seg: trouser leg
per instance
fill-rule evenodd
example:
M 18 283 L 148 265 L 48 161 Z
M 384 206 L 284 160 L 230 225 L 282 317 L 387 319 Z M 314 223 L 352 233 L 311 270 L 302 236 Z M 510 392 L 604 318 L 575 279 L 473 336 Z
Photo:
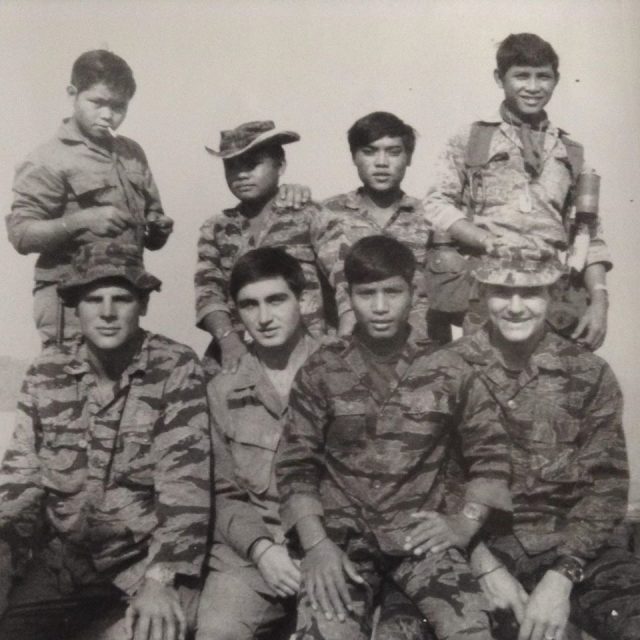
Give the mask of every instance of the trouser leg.
M 488 604 L 477 581 L 473 576 L 467 561 L 459 550 L 452 548 L 442 553 L 426 555 L 420 559 L 406 558 L 395 568 L 391 575 L 400 589 L 412 599 L 429 622 L 439 640 L 489 640 L 493 637 L 489 627 Z
M 426 620 L 411 600 L 392 583 L 388 581 L 383 586 L 380 601 L 380 616 L 376 630 L 374 640 L 435 640 Z

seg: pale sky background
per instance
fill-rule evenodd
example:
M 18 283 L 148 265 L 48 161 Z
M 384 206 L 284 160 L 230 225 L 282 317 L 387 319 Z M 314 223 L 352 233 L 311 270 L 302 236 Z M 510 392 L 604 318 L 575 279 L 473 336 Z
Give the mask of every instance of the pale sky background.
M 288 167 L 285 180 L 310 185 L 317 199 L 348 190 L 358 184 L 348 151 L 345 133 L 355 119 L 373 110 L 390 110 L 415 127 L 420 135 L 414 160 L 404 184 L 406 192 L 421 197 L 432 180 L 434 159 L 450 134 L 464 124 L 496 111 L 501 95 L 492 79 L 497 43 L 510 33 L 533 31 L 552 43 L 560 56 L 561 80 L 548 110 L 552 120 L 585 145 L 588 160 L 602 175 L 601 212 L 615 267 L 609 276 L 611 304 L 609 336 L 600 353 L 612 364 L 627 398 L 625 422 L 634 474 L 640 479 L 640 390 L 638 368 L 640 360 L 638 280 L 640 239 L 640 2 L 635 0 L 400 0 L 393 1 L 337 0 L 82 0 L 3 0 L 0 4 L 0 76 L 4 88 L 0 124 L 0 210 L 9 212 L 14 166 L 34 147 L 52 136 L 69 109 L 65 91 L 74 58 L 88 49 L 107 47 L 127 59 L 139 86 L 120 132 L 142 143 L 160 189 L 166 212 L 176 219 L 176 231 L 163 251 L 147 254 L 147 267 L 164 281 L 163 291 L 153 296 L 146 326 L 190 345 L 201 353 L 209 340 L 193 326 L 193 275 L 198 227 L 206 218 L 234 202 L 225 185 L 221 163 L 204 152 L 204 143 L 218 146 L 219 131 L 253 119 L 275 119 L 276 125 L 300 131 L 302 141 L 287 147 Z M 0 353 L 28 359 L 36 355 L 39 345 L 30 312 L 34 256 L 19 256 L 0 233 L 1 288 Z

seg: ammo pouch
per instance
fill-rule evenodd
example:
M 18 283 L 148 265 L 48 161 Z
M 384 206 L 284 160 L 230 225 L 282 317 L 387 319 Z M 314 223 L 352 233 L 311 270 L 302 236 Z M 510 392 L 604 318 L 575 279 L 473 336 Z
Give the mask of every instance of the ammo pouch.
M 471 266 L 468 259 L 459 252 L 456 246 L 450 243 L 443 243 L 432 246 L 427 249 L 427 254 L 425 280 L 429 303 L 429 307 L 437 311 L 452 313 L 467 312 L 473 280 L 470 272 Z

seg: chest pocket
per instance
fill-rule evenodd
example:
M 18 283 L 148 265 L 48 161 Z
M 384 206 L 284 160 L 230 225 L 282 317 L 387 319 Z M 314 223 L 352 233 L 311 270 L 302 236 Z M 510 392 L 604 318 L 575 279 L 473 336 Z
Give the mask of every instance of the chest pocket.
M 368 427 L 370 422 L 376 419 L 374 415 L 368 415 L 365 401 L 352 401 L 342 400 L 338 398 L 335 402 L 333 413 L 333 418 L 329 426 L 326 441 L 326 448 L 333 451 L 348 450 L 359 450 L 366 445 Z
M 280 434 L 269 430 L 261 429 L 259 425 L 252 422 L 234 421 L 234 431 L 230 436 L 229 443 L 234 464 L 234 470 L 237 480 L 241 486 L 256 494 L 264 494 L 270 486 L 273 470 L 274 459 L 280 438 Z
M 113 192 L 117 187 L 115 177 L 105 175 L 97 176 L 78 174 L 69 177 L 69 183 L 78 203 L 81 208 L 111 204 L 113 200 Z
M 83 487 L 86 479 L 87 471 L 87 443 L 82 432 L 76 431 L 65 431 L 63 426 L 58 429 L 45 431 L 39 453 L 42 469 L 42 481 L 44 486 L 56 492 L 71 494 L 79 492 Z
M 152 444 L 153 424 L 139 424 L 132 426 L 122 425 L 118 440 L 113 466 L 114 478 L 117 484 L 128 486 L 140 485 L 149 486 L 154 485 L 154 462 L 152 452 Z

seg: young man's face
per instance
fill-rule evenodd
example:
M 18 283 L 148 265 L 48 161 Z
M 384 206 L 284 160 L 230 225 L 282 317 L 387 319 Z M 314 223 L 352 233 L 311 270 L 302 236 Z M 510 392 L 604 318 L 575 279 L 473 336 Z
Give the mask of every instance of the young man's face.
M 355 284 L 350 288 L 350 294 L 351 304 L 358 324 L 371 338 L 383 340 L 395 338 L 403 329 L 406 325 L 411 308 L 412 296 L 412 289 L 408 282 L 401 276 L 394 276 L 383 280 L 371 283 Z
M 358 148 L 353 155 L 353 161 L 358 171 L 359 176 L 364 186 L 372 192 L 383 192 L 392 191 L 399 188 L 411 161 L 404 144 L 402 138 L 385 136 L 363 147 Z
M 539 66 L 541 67 L 527 66 L 511 66 L 501 79 L 497 71 L 493 72 L 497 85 L 504 90 L 505 102 L 509 110 L 521 117 L 527 118 L 539 114 L 545 107 L 552 97 L 558 78 L 551 65 Z
M 139 323 L 140 317 L 145 315 L 147 307 L 146 298 L 143 300 L 138 292 L 125 281 L 119 282 L 112 282 L 108 281 L 88 286 L 81 292 L 76 310 L 82 334 L 88 343 L 101 351 L 112 351 L 118 349 L 126 344 L 135 337 L 139 329 Z
M 67 89 L 68 95 L 72 97 L 73 111 L 73 118 L 83 134 L 91 139 L 99 142 L 110 139 L 111 135 L 108 129 L 116 130 L 122 123 L 126 116 L 130 97 L 109 87 L 103 83 L 97 83 L 86 89 L 79 92 L 72 84 Z
M 266 150 L 250 151 L 239 156 L 224 160 L 225 177 L 230 190 L 241 202 L 250 202 L 266 200 L 272 197 L 278 189 L 279 180 L 285 169 L 285 162 L 274 159 Z
M 299 301 L 283 277 L 279 276 L 250 283 L 240 289 L 237 295 L 236 304 L 240 317 L 246 329 L 259 346 L 266 348 L 277 348 L 287 346 L 301 328 L 301 318 Z
M 490 322 L 501 338 L 508 343 L 523 345 L 537 341 L 543 333 L 550 300 L 549 287 L 511 287 L 496 285 L 486 285 L 485 292 Z

